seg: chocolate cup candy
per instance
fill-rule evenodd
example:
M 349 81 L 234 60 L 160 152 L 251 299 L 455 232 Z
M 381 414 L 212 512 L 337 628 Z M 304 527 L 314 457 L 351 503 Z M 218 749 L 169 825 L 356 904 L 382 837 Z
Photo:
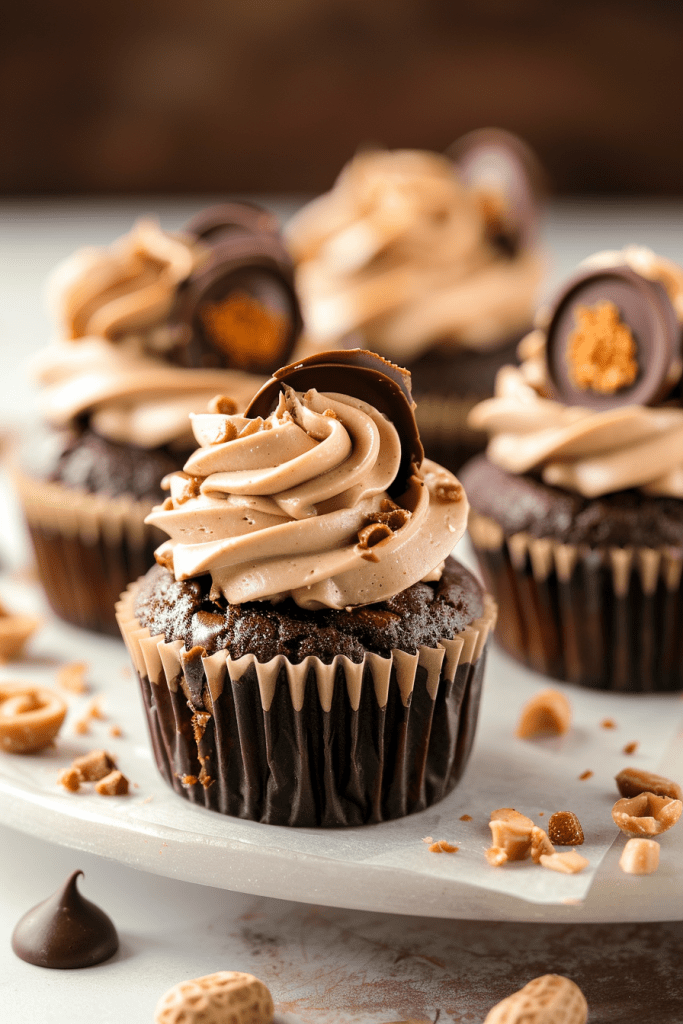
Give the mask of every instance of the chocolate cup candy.
M 180 340 L 173 355 L 181 364 L 192 367 L 216 366 L 259 374 L 267 374 L 288 361 L 301 329 L 302 321 L 293 283 L 293 270 L 291 260 L 278 236 L 265 230 L 259 233 L 235 226 L 228 230 L 224 226 L 215 228 L 214 238 L 209 238 L 209 257 L 190 277 L 180 290 L 172 317 Z
M 547 331 L 546 357 L 549 389 L 552 397 L 564 403 L 604 411 L 632 404 L 652 405 L 661 400 L 679 379 L 681 366 L 681 330 L 672 304 L 663 286 L 640 275 L 627 266 L 615 266 L 602 269 L 585 271 L 572 279 L 557 299 Z M 595 310 L 605 303 L 611 303 L 617 308 L 620 320 L 630 331 L 635 342 L 637 372 L 632 382 L 610 393 L 605 393 L 590 386 L 580 387 L 573 377 L 569 351 L 579 324 L 579 311 L 584 308 Z
M 279 225 L 277 217 L 269 211 L 255 204 L 246 202 L 230 202 L 209 207 L 196 215 L 185 225 L 185 232 L 197 238 L 213 242 L 221 235 L 232 232 L 236 229 L 246 230 L 258 234 L 263 233 L 279 235 Z
M 500 129 L 484 128 L 468 133 L 450 146 L 446 153 L 456 164 L 460 177 L 465 185 L 483 194 L 490 194 L 496 206 L 502 202 L 502 209 L 496 210 L 489 223 L 492 240 L 511 255 L 534 241 L 538 234 L 541 208 L 546 191 L 545 174 L 533 151 L 518 136 Z
M 410 373 L 374 353 L 361 349 L 348 349 L 318 353 L 276 371 L 271 379 L 255 394 L 244 415 L 267 417 L 277 406 L 283 383 L 297 391 L 304 392 L 313 388 L 318 391 L 346 394 L 366 402 L 385 415 L 396 427 L 401 441 L 402 457 L 397 475 L 390 492 L 399 495 L 405 491 L 414 466 L 420 467 L 424 454 L 415 417 L 415 404 L 412 398 Z

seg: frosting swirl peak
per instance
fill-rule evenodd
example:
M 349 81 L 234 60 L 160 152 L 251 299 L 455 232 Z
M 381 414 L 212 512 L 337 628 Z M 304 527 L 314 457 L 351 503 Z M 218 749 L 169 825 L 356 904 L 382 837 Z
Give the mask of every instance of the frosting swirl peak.
M 401 463 L 401 441 L 395 426 L 369 403 L 348 395 L 312 390 L 299 394 L 285 384 L 276 409 L 265 418 L 212 413 L 192 416 L 193 432 L 201 447 L 189 458 L 184 473 L 170 477 L 171 496 L 146 519 L 167 532 L 171 539 L 157 551 L 158 560 L 172 568 L 178 581 L 209 572 L 213 578 L 212 598 L 225 597 L 231 605 L 253 600 L 279 601 L 289 596 L 305 608 L 343 608 L 381 601 L 424 579 L 438 579 L 443 562 L 466 527 L 467 501 L 456 477 L 429 461 L 414 467 L 405 493 L 392 499 L 388 493 Z

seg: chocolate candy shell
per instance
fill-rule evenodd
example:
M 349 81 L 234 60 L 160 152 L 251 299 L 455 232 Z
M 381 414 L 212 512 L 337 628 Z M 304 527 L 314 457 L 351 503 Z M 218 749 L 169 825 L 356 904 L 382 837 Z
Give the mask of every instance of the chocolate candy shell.
M 257 234 L 264 233 L 279 235 L 279 225 L 277 217 L 269 211 L 255 204 L 247 202 L 229 202 L 210 207 L 195 215 L 185 226 L 184 231 L 198 239 L 202 239 L 213 242 L 220 235 L 231 232 L 237 229 L 246 230 Z
M 313 388 L 319 391 L 346 394 L 368 403 L 385 415 L 396 427 L 401 441 L 402 455 L 399 470 L 391 490 L 394 495 L 403 493 L 412 474 L 412 467 L 421 465 L 424 455 L 415 418 L 410 373 L 373 353 L 362 348 L 318 353 L 276 371 L 271 379 L 258 391 L 247 408 L 245 415 L 266 417 L 276 408 L 284 382 L 300 393 Z
M 211 240 L 208 259 L 190 277 L 179 292 L 172 319 L 186 343 L 179 346 L 178 359 L 184 366 L 222 366 L 259 374 L 268 374 L 289 359 L 302 326 L 301 314 L 293 283 L 292 261 L 278 236 L 267 232 L 257 233 L 236 227 L 228 232 L 220 232 Z M 253 348 L 253 357 L 247 361 L 231 357 L 230 347 L 212 339 L 200 314 L 206 304 L 222 302 L 232 294 L 245 294 L 274 316 L 285 318 L 286 327 L 276 352 Z
M 585 271 L 572 278 L 556 301 L 547 331 L 546 355 L 549 391 L 552 397 L 564 403 L 603 411 L 633 404 L 651 405 L 661 400 L 680 377 L 681 332 L 674 308 L 663 286 L 640 275 L 627 266 L 616 266 L 603 269 Z M 629 327 L 636 343 L 639 371 L 633 384 L 619 389 L 614 394 L 603 394 L 589 388 L 580 388 L 571 380 L 567 358 L 567 349 L 570 337 L 576 328 L 576 309 L 580 306 L 590 306 L 609 300 L 618 308 L 621 320 Z
M 456 164 L 461 179 L 466 186 L 482 192 L 490 191 L 503 198 L 505 209 L 502 223 L 496 224 L 493 239 L 511 254 L 533 242 L 538 235 L 540 212 L 547 189 L 544 171 L 532 150 L 516 135 L 497 128 L 484 128 L 467 133 L 448 148 L 447 154 Z

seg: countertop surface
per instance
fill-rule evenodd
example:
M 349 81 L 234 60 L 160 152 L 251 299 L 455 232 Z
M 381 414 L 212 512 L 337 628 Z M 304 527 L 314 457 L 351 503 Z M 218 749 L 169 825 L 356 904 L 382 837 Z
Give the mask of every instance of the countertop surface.
M 13 1024 L 46 1021 L 56 1024 L 149 1024 L 159 996 L 176 982 L 220 970 L 246 970 L 258 975 L 271 988 L 278 1010 L 278 1024 L 384 1024 L 401 1021 L 478 1024 L 493 1004 L 540 973 L 567 973 L 582 987 L 589 1002 L 591 1024 L 683 1022 L 683 988 L 679 968 L 683 923 L 586 925 L 441 920 L 320 907 L 243 895 L 146 873 L 105 858 L 51 844 L 17 832 L 0 824 L 0 1020 Z M 0 203 L 0 426 L 30 423 L 35 393 L 25 364 L 45 342 L 51 329 L 42 298 L 43 280 L 54 263 L 80 245 L 106 243 L 127 229 L 136 215 L 157 211 L 163 227 L 175 228 L 208 199 Z M 10 932 L 24 912 L 50 894 L 77 867 L 85 872 L 81 891 L 108 912 L 118 926 L 122 948 L 110 962 L 84 971 L 48 971 L 23 963 L 10 952 Z M 552 257 L 551 286 L 590 252 L 636 241 L 683 262 L 683 205 L 604 202 L 555 204 L 545 229 Z M 297 205 L 292 201 L 273 203 L 284 217 Z M 18 568 L 25 554 L 19 550 L 5 553 Z M 683 908 L 674 908 L 672 915 L 683 919 Z

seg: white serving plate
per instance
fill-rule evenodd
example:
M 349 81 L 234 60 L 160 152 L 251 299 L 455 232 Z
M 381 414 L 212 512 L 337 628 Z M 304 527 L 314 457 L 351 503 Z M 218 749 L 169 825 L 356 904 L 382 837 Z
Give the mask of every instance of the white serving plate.
M 494 648 L 491 655 L 475 749 L 466 775 L 453 794 L 436 807 L 394 823 L 342 830 L 281 828 L 225 817 L 189 804 L 166 787 L 153 764 L 137 688 L 123 644 L 69 627 L 48 616 L 25 661 L 0 669 L 0 680 L 31 679 L 50 686 L 60 663 L 86 660 L 93 689 L 88 697 L 70 698 L 71 709 L 55 749 L 33 756 L 0 755 L 0 813 L 2 821 L 25 833 L 157 874 L 242 892 L 344 908 L 464 919 L 616 922 L 677 919 L 683 916 L 683 823 L 662 837 L 661 867 L 654 876 L 636 878 L 622 874 L 617 863 L 623 840 L 611 822 L 610 809 L 617 795 L 612 775 L 627 763 L 683 778 L 683 742 L 680 735 L 681 704 L 678 697 L 617 696 L 564 687 L 574 706 L 574 726 L 566 738 L 528 743 L 513 738 L 514 724 L 523 701 L 549 681 L 519 667 Z M 591 863 L 587 871 L 575 876 L 558 875 L 526 862 L 495 870 L 486 864 L 482 852 L 489 843 L 488 818 L 492 808 L 513 805 L 542 824 L 553 810 L 572 809 L 578 813 L 588 840 L 582 850 Z M 104 798 L 91 793 L 68 794 L 55 782 L 60 769 L 94 746 L 108 748 L 135 786 L 126 798 Z M 26 608 L 40 605 L 39 588 L 0 577 L 0 594 Z M 73 724 L 93 696 L 103 696 L 107 720 L 93 722 L 89 736 L 75 735 Z M 432 855 L 421 841 L 424 836 L 447 839 L 460 847 L 458 854 Z M 638 754 L 627 759 L 620 750 L 630 740 L 639 740 Z M 124 735 L 116 739 L 108 733 L 113 723 L 122 727 Z M 618 727 L 608 731 L 599 725 L 608 716 Z M 588 781 L 577 779 L 585 768 L 595 773 Z M 459 820 L 467 812 L 472 822 Z

